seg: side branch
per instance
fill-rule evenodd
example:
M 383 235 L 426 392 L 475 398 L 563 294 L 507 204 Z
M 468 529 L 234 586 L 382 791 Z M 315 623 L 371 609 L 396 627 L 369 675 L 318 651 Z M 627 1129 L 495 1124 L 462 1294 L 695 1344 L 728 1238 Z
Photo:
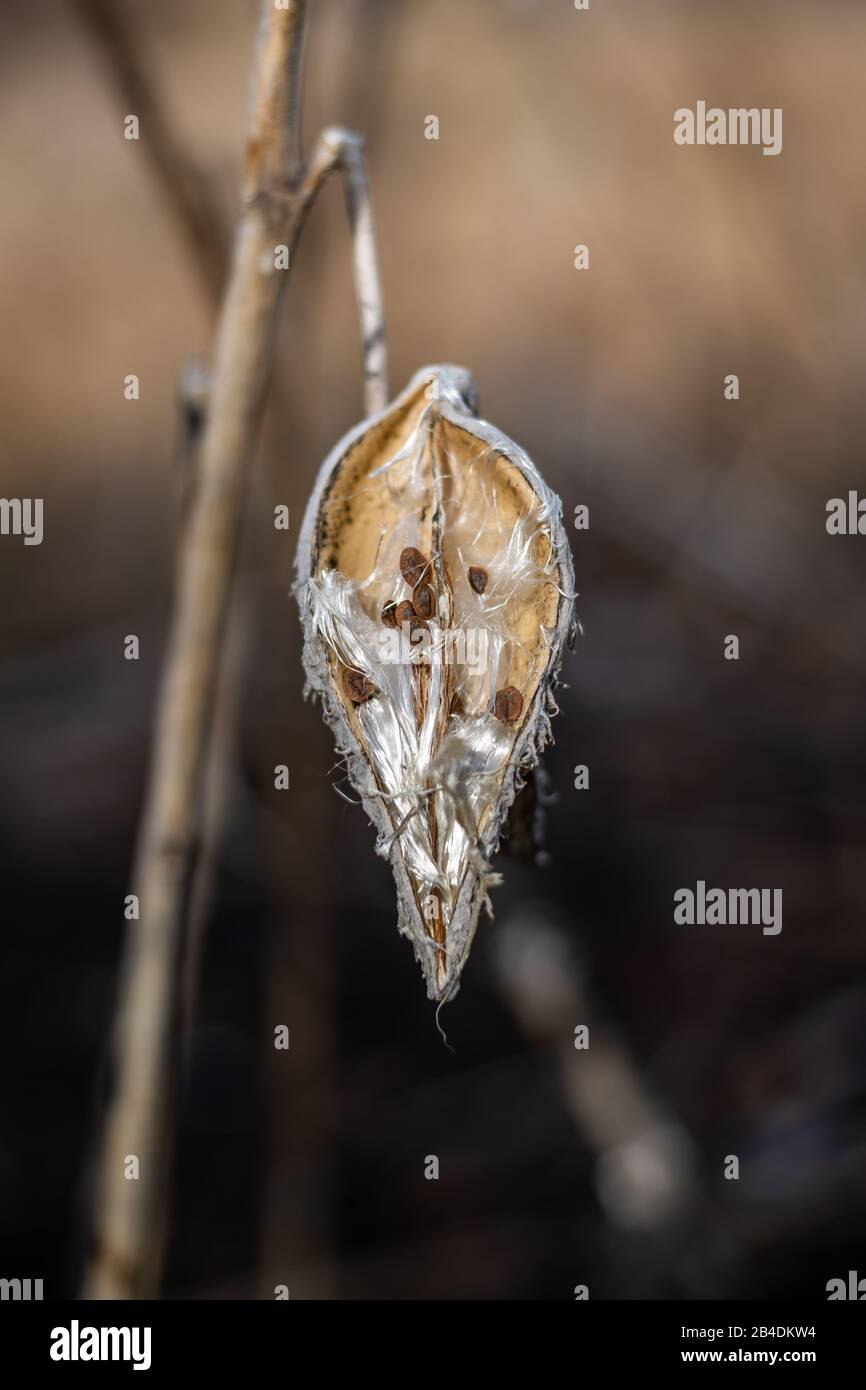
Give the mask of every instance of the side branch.
M 352 240 L 354 277 L 362 346 L 365 412 L 369 415 L 383 410 L 388 402 L 387 352 L 382 294 L 376 249 L 375 234 L 362 137 L 343 128 L 331 127 L 321 133 L 315 146 L 301 190 L 306 207 L 312 203 L 329 174 L 337 170 L 343 173 L 348 223 Z

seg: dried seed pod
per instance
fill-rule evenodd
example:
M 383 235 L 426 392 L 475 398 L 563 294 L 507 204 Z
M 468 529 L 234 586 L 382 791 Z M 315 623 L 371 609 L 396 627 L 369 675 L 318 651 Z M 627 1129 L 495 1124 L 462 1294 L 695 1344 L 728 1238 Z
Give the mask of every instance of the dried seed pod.
M 473 566 L 468 568 L 468 580 L 470 585 L 474 592 L 480 595 L 484 593 L 487 587 L 489 578 L 487 571 L 481 567 Z
M 434 591 L 430 585 L 422 583 L 416 586 L 413 592 L 413 606 L 418 617 L 424 620 L 429 620 L 434 616 L 436 609 L 436 600 Z
M 511 685 L 499 690 L 496 695 L 494 705 L 494 711 L 497 718 L 506 723 L 514 723 L 519 718 L 523 708 L 523 698 L 519 690 Z
M 420 550 L 412 546 L 402 549 L 399 563 L 400 571 L 407 584 L 414 589 L 430 572 L 430 563 Z
M 384 606 L 381 613 L 381 619 L 384 625 L 391 628 L 398 628 L 397 613 L 397 602 L 391 601 Z
M 371 680 L 361 672 L 350 668 L 345 668 L 343 676 L 343 688 L 350 701 L 355 705 L 363 703 L 377 693 L 376 688 Z
M 517 787 L 550 736 L 552 694 L 566 638 L 572 627 L 572 566 L 559 503 L 527 456 L 508 438 L 475 417 L 472 379 L 458 367 L 426 368 L 384 412 L 362 422 L 337 445 L 321 469 L 305 518 L 298 550 L 296 587 L 305 630 L 304 661 L 310 685 L 320 694 L 352 781 L 379 833 L 377 850 L 391 859 L 397 890 L 399 929 L 411 939 L 433 1000 L 453 998 L 489 888 L 498 880 L 490 865 Z M 407 656 L 401 634 L 380 621 L 398 571 L 414 591 L 422 584 L 433 592 L 437 622 L 422 650 Z M 477 605 L 470 582 L 452 585 L 450 575 L 465 574 L 465 557 L 471 554 L 496 576 L 496 604 Z M 356 702 L 341 675 L 346 666 L 366 676 L 377 697 Z M 406 599 L 395 610 L 395 621 L 425 626 Z M 497 717 L 493 705 L 507 693 L 503 711 L 514 718 Z M 463 708 L 481 713 L 449 717 Z M 516 715 L 511 689 L 522 702 Z

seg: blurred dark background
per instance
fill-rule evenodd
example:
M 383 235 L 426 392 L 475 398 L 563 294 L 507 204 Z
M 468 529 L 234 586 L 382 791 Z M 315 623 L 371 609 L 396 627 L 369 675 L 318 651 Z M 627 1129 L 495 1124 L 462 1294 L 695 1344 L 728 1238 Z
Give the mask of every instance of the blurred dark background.
M 341 190 L 332 184 L 306 226 L 286 299 L 233 606 L 206 807 L 211 884 L 196 902 L 202 968 L 189 983 L 166 1297 L 270 1298 L 279 1282 L 296 1298 L 570 1299 L 579 1283 L 595 1298 L 824 1298 L 826 1280 L 864 1266 L 866 1107 L 864 538 L 826 535 L 825 502 L 865 482 L 866 186 L 863 168 L 865 9 L 851 0 L 621 0 L 578 13 L 567 0 L 316 0 L 308 46 L 306 134 L 335 121 L 367 133 L 395 392 L 425 362 L 459 361 L 476 374 L 482 413 L 526 447 L 565 503 L 590 507 L 590 530 L 572 533 L 583 635 L 568 663 L 548 771 L 544 863 L 505 857 L 494 922 L 482 922 L 459 997 L 441 1015 L 454 1053 L 444 1048 L 409 945 L 396 935 L 393 884 L 363 813 L 336 796 L 332 739 L 302 692 L 298 617 L 289 590 L 299 522 L 318 461 L 362 412 L 358 342 Z M 5 495 L 45 498 L 44 544 L 0 539 L 0 800 L 3 900 L 0 1275 L 44 1277 L 46 1298 L 77 1289 L 129 873 L 168 615 L 183 482 L 176 404 L 178 374 L 210 345 L 214 303 L 144 146 L 121 138 L 125 106 L 104 50 L 72 0 L 35 0 L 0 11 L 0 402 Z M 171 135 L 199 169 L 215 207 L 215 255 L 234 221 L 257 4 L 222 0 L 115 4 Z M 784 151 L 674 146 L 673 110 L 697 103 L 784 108 Z M 707 884 L 784 889 L 784 931 L 672 924 L 674 889 Z M 291 506 L 288 536 L 270 524 L 275 503 Z M 141 660 L 123 660 L 123 637 L 140 636 Z M 124 400 L 126 374 L 140 374 L 141 400 Z M 573 269 L 575 244 L 590 245 L 590 270 Z M 726 374 L 740 375 L 741 400 L 723 399 Z M 740 636 L 740 661 L 723 660 L 723 638 Z M 291 1028 L 290 1052 L 272 1047 L 278 1023 Z M 291 791 L 273 790 L 278 763 L 290 767 Z M 590 790 L 573 789 L 575 765 L 590 766 Z M 590 1050 L 573 1049 L 578 1024 L 590 1024 Z M 723 1178 L 728 1154 L 740 1156 L 740 1180 Z M 439 116 L 440 140 L 424 140 L 427 115 Z M 440 1158 L 439 1182 L 423 1178 L 429 1154 Z

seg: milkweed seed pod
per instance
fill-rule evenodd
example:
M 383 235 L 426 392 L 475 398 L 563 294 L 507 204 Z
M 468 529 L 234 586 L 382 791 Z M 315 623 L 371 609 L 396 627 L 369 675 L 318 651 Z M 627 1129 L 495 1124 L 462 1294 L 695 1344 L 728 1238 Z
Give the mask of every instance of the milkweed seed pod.
M 319 694 L 353 784 L 378 831 L 377 851 L 391 859 L 397 889 L 399 930 L 410 938 L 434 1001 L 453 998 L 489 888 L 500 880 L 490 866 L 511 802 L 549 737 L 558 669 L 573 620 L 573 572 L 558 501 L 527 456 L 508 438 L 476 417 L 472 377 L 456 366 L 424 368 L 387 410 L 360 423 L 337 445 L 323 465 L 308 505 L 298 550 L 296 590 L 304 627 L 304 663 L 309 685 Z

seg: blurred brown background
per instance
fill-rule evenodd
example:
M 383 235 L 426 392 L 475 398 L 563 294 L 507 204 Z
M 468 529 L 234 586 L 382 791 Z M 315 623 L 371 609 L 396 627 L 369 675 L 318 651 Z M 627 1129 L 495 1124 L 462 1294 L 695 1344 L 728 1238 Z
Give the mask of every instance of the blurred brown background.
M 582 625 L 548 759 L 547 866 L 506 859 L 494 924 L 482 923 L 460 996 L 442 1017 L 456 1056 L 443 1048 L 409 946 L 395 934 L 392 881 L 363 815 L 334 794 L 333 747 L 316 708 L 303 702 L 297 615 L 289 591 L 296 534 L 318 461 L 361 413 L 359 351 L 341 190 L 332 183 L 306 226 L 284 307 L 272 401 L 254 468 L 207 806 L 214 880 L 198 914 L 206 932 L 200 980 L 185 1037 L 167 1297 L 268 1297 L 284 1282 L 294 1298 L 569 1298 L 579 1282 L 596 1298 L 823 1297 L 826 1280 L 863 1265 L 866 1003 L 864 917 L 864 539 L 826 536 L 825 503 L 865 480 L 866 186 L 863 167 L 865 10 L 853 0 L 594 0 L 587 14 L 560 0 L 315 0 L 308 42 L 306 133 L 335 121 L 366 132 L 395 391 L 425 362 L 457 361 L 474 371 L 484 414 L 529 450 L 566 506 L 589 505 L 590 531 L 573 534 Z M 168 611 L 183 478 L 175 401 L 180 370 L 210 345 L 214 310 L 144 146 L 122 139 L 123 102 L 78 4 L 35 0 L 0 12 L 0 391 L 5 495 L 45 498 L 44 544 L 0 539 L 4 1075 L 0 1087 L 0 1275 L 45 1277 L 47 1298 L 77 1288 L 129 869 Z M 207 180 L 226 231 L 235 216 L 257 4 L 116 0 L 167 127 Z M 697 103 L 784 108 L 784 151 L 774 159 L 753 148 L 677 148 L 672 112 Z M 696 882 L 784 889 L 784 929 L 673 926 L 672 892 Z M 289 536 L 271 527 L 276 502 L 291 506 Z M 273 791 L 274 764 L 290 766 L 291 792 Z M 291 1027 L 291 1052 L 273 1051 L 275 1024 Z M 725 634 L 740 635 L 740 662 L 722 660 Z M 572 789 L 574 764 L 590 765 L 590 791 Z M 592 1023 L 589 1052 L 570 1046 L 579 1023 Z M 140 635 L 141 661 L 122 659 L 127 633 Z M 141 400 L 123 400 L 126 374 L 141 376 Z M 738 373 L 742 399 L 724 401 L 723 378 Z M 440 1156 L 441 1180 L 423 1180 L 426 1154 Z M 579 242 L 590 245 L 590 271 L 572 268 Z M 721 1176 L 730 1153 L 740 1155 L 740 1181 Z M 439 116 L 440 140 L 423 139 L 427 115 Z

